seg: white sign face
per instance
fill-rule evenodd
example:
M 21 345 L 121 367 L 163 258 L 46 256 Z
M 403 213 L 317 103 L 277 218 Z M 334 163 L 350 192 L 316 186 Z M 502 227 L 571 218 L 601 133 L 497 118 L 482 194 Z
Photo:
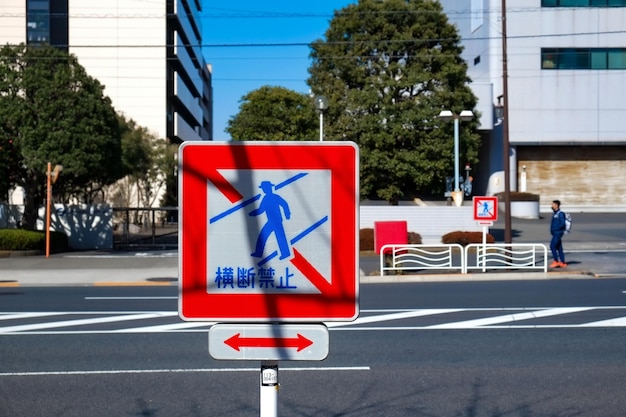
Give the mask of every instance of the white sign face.
M 331 178 L 329 170 L 241 170 L 228 169 L 217 171 L 242 197 L 233 203 L 231 196 L 211 181 L 207 181 L 207 229 L 209 237 L 207 244 L 207 291 L 225 294 L 276 294 L 290 292 L 319 294 L 319 290 L 305 275 L 291 263 L 296 251 L 303 257 L 324 277 L 331 277 L 330 266 L 331 250 L 330 245 L 331 205 L 330 198 Z
M 322 324 L 299 325 L 295 324 L 216 324 L 209 329 L 209 352 L 212 357 L 219 360 L 322 360 L 327 357 L 329 349 L 329 340 L 328 329 Z

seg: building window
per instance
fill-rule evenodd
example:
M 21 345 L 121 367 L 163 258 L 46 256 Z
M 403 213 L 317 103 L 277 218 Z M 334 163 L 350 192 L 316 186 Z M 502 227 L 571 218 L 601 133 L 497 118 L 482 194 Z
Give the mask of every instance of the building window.
M 50 42 L 50 7 L 49 0 L 27 0 L 27 44 L 41 44 Z
M 548 70 L 552 69 L 569 70 L 626 70 L 626 48 L 542 48 L 541 53 L 541 68 Z
M 541 7 L 626 7 L 626 0 L 541 0 Z

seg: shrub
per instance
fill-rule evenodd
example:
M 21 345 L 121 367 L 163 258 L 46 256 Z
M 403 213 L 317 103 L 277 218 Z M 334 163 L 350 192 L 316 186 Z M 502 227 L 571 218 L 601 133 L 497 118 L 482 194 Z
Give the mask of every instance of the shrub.
M 46 234 L 42 231 L 34 231 L 19 229 L 0 229 L 0 250 L 11 251 L 24 251 L 28 250 L 45 251 Z M 57 252 L 67 251 L 69 247 L 67 236 L 61 232 L 50 232 L 50 247 L 52 251 Z
M 360 251 L 375 251 L 374 242 L 374 229 L 370 228 L 360 229 L 359 238 Z M 421 235 L 415 232 L 408 232 L 407 239 L 409 244 L 421 244 L 422 240 Z
M 411 244 L 421 244 L 422 242 L 422 240 L 421 235 L 415 232 L 408 232 L 408 243 Z
M 510 191 L 510 201 L 540 201 L 540 195 L 528 192 L 524 192 Z M 499 201 L 505 201 L 504 192 L 500 192 L 495 194 Z
M 442 236 L 442 244 L 459 244 L 463 246 L 473 243 L 482 243 L 483 239 L 483 232 L 455 231 L 454 231 L 446 234 Z M 486 243 L 495 243 L 495 239 L 491 234 L 487 234 L 486 239 Z
M 359 237 L 359 241 L 360 251 L 374 251 L 374 229 L 370 228 L 360 229 Z

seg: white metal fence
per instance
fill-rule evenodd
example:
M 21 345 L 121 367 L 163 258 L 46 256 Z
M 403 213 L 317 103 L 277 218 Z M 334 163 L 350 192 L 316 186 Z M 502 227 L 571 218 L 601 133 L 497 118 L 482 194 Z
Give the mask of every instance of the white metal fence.
M 426 245 L 422 244 L 404 244 L 400 245 L 388 244 L 381 247 L 380 264 L 380 275 L 384 276 L 385 271 L 414 270 L 457 270 L 461 272 L 465 271 L 463 246 L 456 244 Z
M 543 244 L 524 244 L 520 243 L 516 244 L 499 244 L 470 244 L 465 247 L 466 268 L 465 273 L 470 269 L 480 269 L 483 273 L 488 269 L 505 269 L 542 270 L 547 273 L 547 247 Z M 470 262 L 470 257 L 473 257 L 474 262 Z
M 470 244 L 465 247 L 458 244 L 442 244 L 438 245 L 422 244 L 389 244 L 382 247 L 380 253 L 380 275 L 384 276 L 385 272 L 396 271 L 438 270 L 456 271 L 465 274 L 472 270 L 480 270 L 484 273 L 488 270 L 541 270 L 547 273 L 547 247 L 543 244 L 513 244 L 498 243 L 494 244 Z

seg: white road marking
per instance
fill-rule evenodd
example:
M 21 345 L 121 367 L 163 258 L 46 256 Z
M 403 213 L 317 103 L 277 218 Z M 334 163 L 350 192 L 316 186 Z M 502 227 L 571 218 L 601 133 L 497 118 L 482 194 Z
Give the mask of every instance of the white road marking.
M 61 376 L 84 375 L 108 375 L 131 374 L 177 373 L 223 372 L 260 372 L 260 368 L 201 368 L 195 369 L 176 369 L 132 370 L 107 370 L 85 371 L 60 371 L 38 372 L 22 372 L 0 373 L 0 377 L 19 376 Z M 369 371 L 372 369 L 368 366 L 355 366 L 351 367 L 284 367 L 280 368 L 280 372 L 299 371 Z
M 599 327 L 626 327 L 626 313 L 617 314 L 613 317 L 585 323 L 584 318 L 578 319 L 579 323 L 567 324 L 551 323 L 524 324 L 525 320 L 553 317 L 595 310 L 616 310 L 620 312 L 626 310 L 626 306 L 592 306 L 584 307 L 453 308 L 449 309 L 391 309 L 361 310 L 362 316 L 353 322 L 325 322 L 330 331 L 379 331 L 476 329 L 564 328 Z M 0 322 L 7 324 L 12 320 L 32 320 L 57 316 L 82 317 L 82 318 L 45 322 L 18 324 L 11 326 L 0 327 L 0 335 L 20 335 L 35 334 L 40 335 L 59 334 L 164 333 L 171 332 L 192 333 L 206 332 L 215 322 L 188 322 L 178 319 L 178 311 L 84 311 L 82 312 L 10 312 L 0 313 Z M 446 316 L 450 313 L 475 312 L 495 312 L 509 313 L 453 322 L 452 317 Z M 394 321 L 435 316 L 439 324 L 410 325 L 394 326 Z M 111 328 L 89 329 L 89 324 L 122 323 Z M 131 327 L 123 323 L 138 320 L 148 320 L 145 326 Z M 62 328 L 72 328 L 78 326 L 84 326 L 79 330 Z M 151 325 L 149 320 L 160 320 Z
M 179 298 L 176 296 L 122 296 L 117 297 L 113 296 L 90 296 L 88 297 L 84 297 L 85 300 L 164 300 L 169 299 L 176 300 Z
M 118 322 L 123 321 L 149 319 L 159 317 L 165 317 L 176 316 L 177 312 L 153 312 L 155 313 L 136 314 L 132 314 L 117 316 L 111 316 L 95 318 L 70 320 L 64 321 L 38 323 L 32 324 L 11 326 L 0 328 L 0 332 L 5 333 L 30 331 L 63 327 L 79 326 L 102 323 Z
M 174 258 L 178 257 L 178 253 L 176 251 L 172 252 L 138 252 L 137 253 L 133 252 L 126 253 L 105 255 L 106 254 L 97 254 L 75 255 L 66 255 L 62 258 L 75 259 L 117 259 L 140 258 Z
M 52 312 L 48 313 L 42 312 L 26 312 L 24 313 L 20 313 L 0 314 L 0 320 L 14 320 L 31 318 L 46 317 L 64 315 L 67 313 L 59 312 Z
M 178 323 L 162 325 L 139 327 L 124 329 L 114 330 L 111 332 L 118 333 L 148 333 L 159 332 L 178 331 L 192 329 L 194 328 L 211 326 L 217 323 L 214 322 L 181 322 L 183 323 Z M 208 332 L 208 328 L 204 330 Z
M 583 327 L 625 327 L 626 325 L 626 317 L 619 317 L 621 318 L 616 318 L 587 323 L 580 325 Z
M 332 322 L 326 323 L 327 327 L 332 328 L 370 323 L 376 322 L 398 320 L 402 319 L 427 316 L 441 314 L 463 311 L 463 309 L 420 309 L 380 315 L 375 316 L 361 317 L 352 322 Z
M 587 307 L 585 308 L 557 308 L 505 315 L 464 321 L 447 323 L 429 326 L 427 328 L 436 329 L 466 329 L 492 325 L 510 322 L 515 322 L 519 321 L 567 314 L 591 310 L 592 308 Z

